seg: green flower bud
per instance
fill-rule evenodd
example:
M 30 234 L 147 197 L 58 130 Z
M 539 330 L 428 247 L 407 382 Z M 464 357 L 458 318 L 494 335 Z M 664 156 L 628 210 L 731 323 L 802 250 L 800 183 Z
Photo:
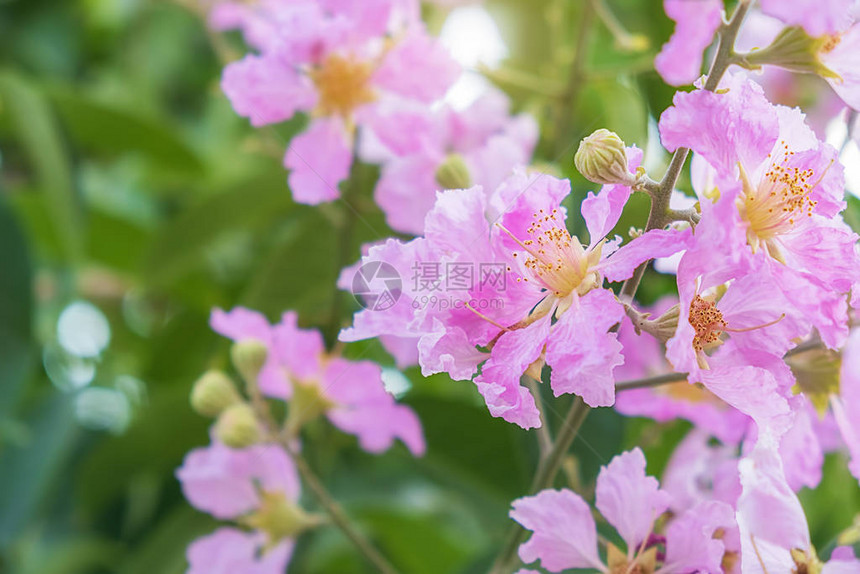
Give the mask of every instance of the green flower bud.
M 324 395 L 319 385 L 315 382 L 306 382 L 296 381 L 293 387 L 293 393 L 289 403 L 289 411 L 286 425 L 287 433 L 291 436 L 295 436 L 305 424 L 312 421 L 336 405 Z
M 227 446 L 233 448 L 245 448 L 258 443 L 262 438 L 261 428 L 254 411 L 251 406 L 246 403 L 238 403 L 227 408 L 218 417 L 215 427 L 215 434 L 218 440 Z
M 630 186 L 636 181 L 636 176 L 629 171 L 626 153 L 625 144 L 616 133 L 601 128 L 582 140 L 574 158 L 574 162 L 577 169 L 586 179 L 595 183 L 607 185 L 616 184 L 622 184 Z
M 205 373 L 193 384 L 190 400 L 192 408 L 198 413 L 204 416 L 216 417 L 228 407 L 241 401 L 241 398 L 232 380 L 222 372 L 213 370 Z
M 271 548 L 286 538 L 292 538 L 305 531 L 322 523 L 322 519 L 317 515 L 309 514 L 292 501 L 287 499 L 283 493 L 262 491 L 260 495 L 260 504 L 257 510 L 240 520 L 242 524 L 255 530 L 265 532 L 267 536 L 267 547 Z
M 770 45 L 762 49 L 754 50 L 742 57 L 741 64 L 749 69 L 756 69 L 764 65 L 775 65 L 795 72 L 816 74 L 825 78 L 838 78 L 840 76 L 821 62 L 821 54 L 831 50 L 835 38 L 827 35 L 814 38 L 810 36 L 800 27 L 788 27 L 783 30 L 773 41 Z
M 266 361 L 268 353 L 268 349 L 262 342 L 255 339 L 245 339 L 234 344 L 231 349 L 231 356 L 233 364 L 244 380 L 248 384 L 256 384 L 258 375 Z
M 435 179 L 442 189 L 466 189 L 472 186 L 471 178 L 469 170 L 463 158 L 458 154 L 449 154 L 444 161 L 438 168 L 435 174 Z

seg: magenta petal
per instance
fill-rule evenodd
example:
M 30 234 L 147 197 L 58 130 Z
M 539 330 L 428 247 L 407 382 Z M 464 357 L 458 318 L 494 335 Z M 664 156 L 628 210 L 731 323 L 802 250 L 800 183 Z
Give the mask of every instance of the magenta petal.
M 313 205 L 337 199 L 340 195 L 338 188 L 339 183 L 348 177 L 353 158 L 349 140 L 342 122 L 335 118 L 313 120 L 305 132 L 297 136 L 291 141 L 284 159 L 284 166 L 291 171 L 289 178 L 289 184 L 296 202 Z
M 519 557 L 526 563 L 531 563 L 539 559 L 543 568 L 552 572 L 559 572 L 571 568 L 596 568 L 602 571 L 606 569 L 598 556 L 596 526 L 588 504 L 580 497 L 568 489 L 560 490 L 543 490 L 534 496 L 521 498 L 513 501 L 510 516 L 525 528 L 533 532 L 531 538 L 519 547 Z
M 294 543 L 287 539 L 258 557 L 258 553 L 265 543 L 265 536 L 261 533 L 249 533 L 233 528 L 220 528 L 210 535 L 197 539 L 187 548 L 187 557 L 189 565 L 188 574 L 283 574 L 291 557 Z
M 520 384 L 520 380 L 527 368 L 540 356 L 550 330 L 550 317 L 548 316 L 522 329 L 505 332 L 499 339 L 493 348 L 491 356 L 483 365 L 481 374 L 474 381 L 486 402 L 491 414 L 527 429 L 541 426 L 540 414 L 529 390 Z
M 287 120 L 298 111 L 312 109 L 316 104 L 317 96 L 312 85 L 306 77 L 298 73 L 293 67 L 283 63 L 274 57 L 249 55 L 239 61 L 229 64 L 223 71 L 222 88 L 238 115 L 249 118 L 251 124 L 258 127 Z
M 651 532 L 654 522 L 669 506 L 669 494 L 660 490 L 658 481 L 653 477 L 645 475 L 646 459 L 638 447 L 614 457 L 608 466 L 603 467 L 598 475 L 596 487 L 596 507 L 609 523 L 613 525 L 626 543 L 628 548 L 638 548 Z
M 595 195 L 591 191 L 581 205 L 581 212 L 586 223 L 590 239 L 589 247 L 593 247 L 600 241 L 605 238 L 616 224 L 632 192 L 631 188 L 620 184 L 603 186 L 598 195 Z M 641 164 L 643 152 L 634 146 L 627 148 L 628 162 L 628 168 L 631 173 L 635 173 L 637 169 Z
M 655 59 L 655 68 L 667 83 L 678 86 L 692 83 L 702 75 L 703 52 L 712 43 L 715 33 L 721 22 L 722 0 L 706 0 L 691 2 L 687 0 L 664 0 L 664 8 L 667 15 L 676 22 L 675 32 Z
M 610 290 L 595 289 L 575 302 L 568 311 L 564 313 L 554 326 L 549 338 L 546 351 L 546 362 L 552 367 L 551 384 L 554 395 L 573 393 L 582 397 L 590 407 L 610 406 L 614 403 L 615 393 L 613 370 L 617 366 L 623 364 L 622 348 L 615 333 L 608 333 L 609 328 L 624 318 L 624 309 Z
M 692 230 L 688 229 L 681 231 L 670 229 L 655 229 L 648 232 L 626 244 L 616 251 L 601 263 L 599 268 L 606 279 L 610 281 L 619 281 L 629 278 L 640 264 L 653 258 L 667 257 L 689 248 L 693 240 Z

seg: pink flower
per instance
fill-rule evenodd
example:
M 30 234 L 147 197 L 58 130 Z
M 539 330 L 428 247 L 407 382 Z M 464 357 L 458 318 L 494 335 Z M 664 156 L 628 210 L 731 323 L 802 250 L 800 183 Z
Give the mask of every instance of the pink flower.
M 655 68 L 667 83 L 678 86 L 692 83 L 702 75 L 703 52 L 712 42 L 716 31 L 722 21 L 723 0 L 706 0 L 694 2 L 687 0 L 664 0 L 664 8 L 667 15 L 676 22 L 675 32 L 655 59 Z
M 356 435 L 362 448 L 373 453 L 383 452 L 392 446 L 395 439 L 401 439 L 414 455 L 421 455 L 426 449 L 419 420 L 411 409 L 398 403 L 384 388 L 381 367 L 370 361 L 351 361 L 326 353 L 321 335 L 317 331 L 299 328 L 297 313 L 285 312 L 280 323 L 273 326 L 259 313 L 240 307 L 226 313 L 218 309 L 213 310 L 211 323 L 214 330 L 236 341 L 255 339 L 265 344 L 269 352 L 259 379 L 260 390 L 267 396 L 290 401 L 295 407 L 294 417 L 320 414 L 319 408 L 334 426 L 345 432 Z M 299 402 L 313 396 L 310 406 Z M 294 418 L 294 423 L 304 422 Z
M 738 460 L 738 446 L 710 444 L 711 438 L 708 433 L 694 427 L 675 449 L 664 472 L 662 480 L 663 487 L 672 497 L 671 508 L 674 513 L 682 513 L 703 502 L 718 501 L 734 506 L 740 493 L 740 485 L 737 468 Z
M 592 406 L 608 406 L 614 402 L 614 368 L 622 362 L 617 336 L 608 330 L 623 318 L 624 310 L 611 291 L 602 288 L 603 278 L 615 281 L 627 278 L 641 261 L 683 249 L 690 233 L 670 230 L 651 231 L 617 250 L 617 243 L 605 239 L 617 221 L 631 189 L 611 185 L 582 202 L 582 210 L 591 238 L 586 247 L 568 233 L 561 201 L 570 192 L 569 182 L 540 174 L 516 173 L 505 181 L 488 201 L 481 187 L 439 193 L 434 208 L 427 216 L 424 236 L 405 244 L 393 240 L 370 250 L 362 262 L 383 261 L 396 268 L 402 277 L 415 277 L 392 308 L 385 311 L 362 311 L 356 315 L 353 327 L 340 333 L 345 342 L 382 335 L 418 336 L 419 359 L 425 375 L 443 371 L 458 379 L 470 379 L 484 363 L 475 381 L 492 414 L 528 429 L 542 424 L 532 396 L 519 380 L 527 370 L 536 376 L 544 362 L 553 368 L 550 383 L 555 394 L 576 393 Z M 418 281 L 415 269 L 448 270 L 452 275 L 457 266 L 485 274 L 463 291 L 440 291 L 452 278 L 442 274 L 430 285 Z M 635 161 L 642 156 L 631 149 Z M 488 213 L 500 214 L 488 221 Z
M 297 202 L 315 204 L 339 198 L 338 186 L 348 175 L 352 162 L 356 127 L 371 127 L 375 108 L 387 106 L 391 100 L 406 99 L 427 104 L 441 97 L 459 73 L 458 67 L 437 41 L 429 37 L 421 24 L 413 19 L 396 18 L 397 12 L 394 0 L 373 0 L 357 9 L 355 3 L 338 1 L 310 2 L 305 0 L 279 7 L 273 15 L 266 7 L 252 11 L 254 18 L 241 20 L 243 28 L 249 22 L 270 18 L 277 24 L 257 46 L 262 50 L 228 66 L 224 70 L 222 87 L 237 113 L 248 118 L 255 127 L 288 120 L 297 112 L 311 113 L 309 128 L 291 141 L 284 159 L 285 167 L 290 170 L 289 183 Z
M 747 573 L 788 572 L 798 571 L 853 572 L 860 570 L 860 562 L 847 550 L 834 551 L 833 561 L 823 565 L 811 544 L 806 518 L 799 501 L 785 479 L 782 462 L 777 451 L 778 434 L 764 428 L 751 454 L 740 462 L 740 471 L 743 490 L 737 506 L 737 513 L 742 545 L 742 572 Z
M 508 98 L 501 91 L 491 90 L 468 108 L 459 112 L 446 107 L 430 111 L 425 107 L 402 109 L 380 110 L 380 116 L 374 120 L 374 132 L 391 151 L 393 157 L 384 163 L 374 198 L 386 214 L 387 221 L 394 230 L 418 235 L 423 231 L 425 217 L 435 202 L 436 191 L 445 188 L 438 180 L 437 171 L 452 154 L 462 159 L 471 181 L 488 191 L 495 190 L 514 167 L 527 165 L 537 140 L 537 126 L 531 115 L 510 116 Z
M 240 450 L 232 450 L 214 441 L 209 447 L 195 449 L 188 453 L 177 474 L 186 498 L 197 509 L 211 514 L 221 520 L 243 521 L 247 524 L 261 526 L 269 523 L 257 519 L 277 505 L 296 506 L 300 491 L 300 483 L 295 467 L 282 449 L 274 445 L 262 445 Z M 250 532 L 225 527 L 195 541 L 188 547 L 189 574 L 244 572 L 259 574 L 279 574 L 284 571 L 292 553 L 293 538 L 276 531 L 260 528 Z
M 752 272 L 773 291 L 780 291 L 788 302 L 788 313 L 813 324 L 830 347 L 838 347 L 847 335 L 846 295 L 860 272 L 860 260 L 855 249 L 857 237 L 837 216 L 844 207 L 842 166 L 838 162 L 836 149 L 819 141 L 803 121 L 801 112 L 769 104 L 756 85 L 736 75 L 727 81 L 727 94 L 702 91 L 675 95 L 675 105 L 664 113 L 660 123 L 662 141 L 670 149 L 689 146 L 713 167 L 712 185 L 698 191 L 702 207 L 702 220 L 696 229 L 697 248 L 684 255 L 690 266 L 723 280 Z M 692 297 L 682 295 L 682 307 L 690 304 Z M 716 118 L 736 118 L 727 126 Z
M 646 555 L 656 555 L 661 565 L 660 572 L 719 572 L 724 548 L 722 542 L 714 537 L 716 530 L 733 524 L 732 507 L 719 502 L 707 502 L 697 505 L 691 512 L 683 514 L 670 524 L 665 538 L 655 537 L 655 522 L 668 509 L 670 496 L 660 489 L 657 480 L 645 474 L 646 461 L 638 448 L 615 457 L 598 475 L 596 491 L 596 507 L 607 521 L 614 526 L 626 545 L 626 552 L 616 548 L 608 551 L 624 563 L 613 564 L 612 571 L 630 569 L 640 560 L 647 561 Z M 567 489 L 542 491 L 536 495 L 515 500 L 510 516 L 533 533 L 527 542 L 520 546 L 519 555 L 526 564 L 540 560 L 542 567 L 554 573 L 571 568 L 590 568 L 605 572 L 611 571 L 599 556 L 596 527 L 590 507 L 580 496 Z M 665 554 L 658 554 L 656 544 L 665 543 Z

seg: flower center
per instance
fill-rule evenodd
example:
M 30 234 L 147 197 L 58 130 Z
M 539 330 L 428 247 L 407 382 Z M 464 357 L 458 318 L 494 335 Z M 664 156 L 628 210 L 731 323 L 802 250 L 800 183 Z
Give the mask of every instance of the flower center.
M 841 43 L 842 37 L 842 33 L 839 33 L 831 35 L 824 35 L 824 42 L 819 49 L 819 53 L 825 54 L 829 53 L 837 47 Z
M 575 291 L 582 296 L 600 283 L 596 272 L 589 272 L 589 267 L 599 262 L 600 248 L 587 252 L 577 239 L 573 238 L 558 217 L 558 209 L 553 209 L 551 213 L 545 213 L 543 209 L 533 215 L 533 220 L 527 231 L 529 239 L 521 240 L 502 227 L 529 255 L 524 263 L 528 276 L 516 280 L 533 281 L 559 297 L 563 297 Z M 516 251 L 512 256 L 519 257 Z
M 323 63 L 308 73 L 316 87 L 319 94 L 318 112 L 323 116 L 339 115 L 344 118 L 349 117 L 355 108 L 376 100 L 376 95 L 370 83 L 370 79 L 374 71 L 374 66 L 370 62 L 358 60 L 350 56 L 344 56 L 333 54 L 324 59 Z
M 689 316 L 689 322 L 695 331 L 695 335 L 693 339 L 693 347 L 696 352 L 703 351 L 707 345 L 710 345 L 718 342 L 722 333 L 726 330 L 728 326 L 721 311 L 717 308 L 715 303 L 696 295 L 690 305 Z
M 744 192 L 736 199 L 740 215 L 747 223 L 747 240 L 754 253 L 761 248 L 777 260 L 784 261 L 775 238 L 779 236 L 793 231 L 797 222 L 804 216 L 811 217 L 817 203 L 809 197 L 820 180 L 815 178 L 814 169 L 803 169 L 790 165 L 790 159 L 796 154 L 782 141 L 783 151 L 780 159 L 773 162 L 758 184 L 754 186 L 743 168 L 739 163 Z

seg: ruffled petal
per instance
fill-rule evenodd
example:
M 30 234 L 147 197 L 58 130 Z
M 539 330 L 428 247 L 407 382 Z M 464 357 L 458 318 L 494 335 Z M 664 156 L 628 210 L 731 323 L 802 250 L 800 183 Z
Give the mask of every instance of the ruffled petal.
M 590 407 L 611 406 L 615 399 L 615 380 L 613 371 L 616 366 L 623 364 L 622 347 L 617 338 L 617 334 L 607 331 L 624 317 L 624 309 L 610 290 L 595 289 L 575 302 L 568 311 L 564 313 L 554 326 L 547 345 L 546 354 L 547 363 L 552 367 L 551 384 L 554 395 L 573 393 L 580 396 Z
M 560 490 L 544 490 L 534 496 L 517 499 L 512 504 L 511 517 L 533 533 L 530 539 L 519 547 L 519 555 L 523 562 L 531 563 L 539 559 L 542 567 L 552 572 L 559 572 L 571 568 L 596 568 L 605 572 L 605 567 L 600 560 L 597 548 L 597 535 L 595 523 L 588 504 L 580 497 L 568 489 Z
M 336 118 L 321 118 L 312 121 L 307 130 L 297 136 L 291 141 L 284 159 L 284 166 L 291 171 L 288 179 L 291 191 L 296 202 L 313 205 L 337 199 L 340 195 L 338 185 L 348 177 L 352 161 L 351 146 L 342 122 Z
M 667 15 L 676 22 L 675 30 L 671 38 L 662 48 L 655 60 L 655 68 L 667 83 L 678 86 L 692 83 L 702 75 L 703 52 L 713 42 L 715 33 L 721 22 L 723 5 L 722 0 L 705 0 L 691 3 L 687 0 L 664 0 L 664 8 Z

